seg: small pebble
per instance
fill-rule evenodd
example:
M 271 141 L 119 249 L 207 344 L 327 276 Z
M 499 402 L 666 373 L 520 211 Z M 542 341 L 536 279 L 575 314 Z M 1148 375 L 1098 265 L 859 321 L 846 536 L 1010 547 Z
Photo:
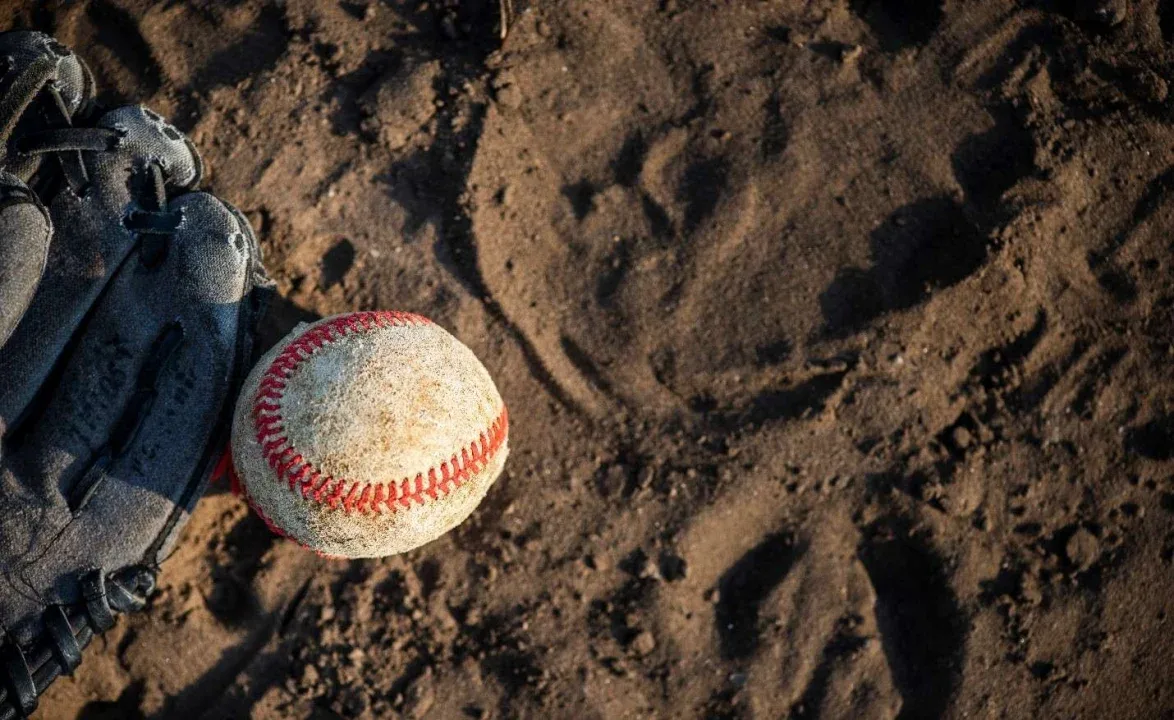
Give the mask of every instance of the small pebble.
M 1086 570 L 1096 561 L 1100 554 L 1100 541 L 1088 530 L 1080 528 L 1067 541 L 1064 552 L 1068 559 L 1078 571 Z
M 645 656 L 651 653 L 656 647 L 656 642 L 655 638 L 651 632 L 645 630 L 638 634 L 633 640 L 631 644 L 631 648 L 637 656 Z

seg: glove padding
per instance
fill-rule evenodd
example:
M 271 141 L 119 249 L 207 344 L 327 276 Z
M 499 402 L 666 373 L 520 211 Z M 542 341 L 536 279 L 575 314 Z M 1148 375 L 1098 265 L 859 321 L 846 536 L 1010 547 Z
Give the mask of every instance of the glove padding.
M 183 135 L 152 112 L 135 106 L 100 112 L 91 107 L 92 81 L 80 60 L 47 37 L 34 33 L 0 34 L 0 147 L 4 147 L 0 171 L 0 621 L 8 638 L 0 657 L 0 718 L 32 712 L 37 697 L 56 676 L 73 670 L 88 639 L 112 625 L 115 614 L 140 608 L 223 449 L 231 403 L 251 360 L 253 331 L 269 286 L 253 231 L 239 212 L 210 194 L 195 192 L 202 170 L 198 154 Z

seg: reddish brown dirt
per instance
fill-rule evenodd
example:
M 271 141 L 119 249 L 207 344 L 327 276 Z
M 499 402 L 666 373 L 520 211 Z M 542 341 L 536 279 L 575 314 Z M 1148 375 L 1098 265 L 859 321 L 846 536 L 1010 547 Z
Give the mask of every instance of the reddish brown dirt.
M 504 46 L 497 41 L 495 3 L 476 0 L 84 1 L 13 7 L 1 17 L 51 31 L 89 60 L 109 101 L 142 101 L 174 119 L 206 154 L 210 188 L 244 209 L 260 233 L 282 297 L 264 331 L 271 342 L 299 319 L 366 307 L 422 312 L 448 327 L 483 357 L 511 408 L 512 455 L 505 474 L 474 517 L 451 535 L 407 556 L 351 563 L 323 560 L 275 538 L 223 487 L 204 498 L 152 605 L 92 646 L 78 676 L 58 682 L 43 701 L 42 718 L 628 718 L 1157 718 L 1174 712 L 1172 608 L 1174 543 L 1174 194 L 1174 10 L 1158 0 L 914 0 L 545 0 L 521 15 Z

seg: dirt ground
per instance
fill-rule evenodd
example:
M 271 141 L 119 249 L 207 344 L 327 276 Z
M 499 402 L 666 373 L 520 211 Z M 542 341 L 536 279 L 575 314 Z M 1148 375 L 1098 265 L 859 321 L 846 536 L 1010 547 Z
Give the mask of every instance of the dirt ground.
M 42 701 L 42 718 L 883 718 L 1174 718 L 1174 217 L 1174 5 L 1157 0 L 536 0 L 501 43 L 495 1 L 259 0 L 3 2 L 0 24 L 50 31 L 89 61 L 108 102 L 142 101 L 175 120 L 205 154 L 210 188 L 244 210 L 259 232 L 281 296 L 264 330 L 270 343 L 301 319 L 361 308 L 405 309 L 431 316 L 471 346 L 494 375 L 511 412 L 511 460 L 475 517 L 448 536 L 409 555 L 359 563 L 324 560 L 276 538 L 223 486 L 203 498 L 152 605 L 92 645 L 77 676 L 59 681 Z

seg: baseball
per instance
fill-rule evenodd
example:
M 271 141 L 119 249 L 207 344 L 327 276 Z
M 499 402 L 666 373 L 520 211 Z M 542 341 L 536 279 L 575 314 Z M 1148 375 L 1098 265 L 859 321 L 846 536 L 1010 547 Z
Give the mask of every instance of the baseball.
M 439 537 L 469 517 L 501 472 L 508 453 L 508 416 L 492 378 L 470 349 L 427 318 L 409 313 L 381 311 L 348 313 L 298 327 L 261 359 L 244 384 L 233 418 L 232 459 L 244 495 L 261 517 L 276 531 L 322 554 L 353 558 L 385 556 L 409 551 Z

